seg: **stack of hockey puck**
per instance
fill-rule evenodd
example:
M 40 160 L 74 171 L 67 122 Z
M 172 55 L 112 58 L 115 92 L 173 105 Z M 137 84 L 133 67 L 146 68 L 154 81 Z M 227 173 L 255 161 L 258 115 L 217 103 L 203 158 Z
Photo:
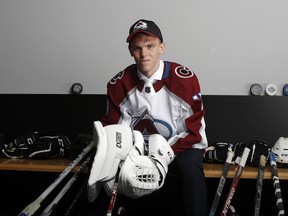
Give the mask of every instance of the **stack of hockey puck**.
M 276 85 L 272 83 L 267 84 L 264 90 L 263 89 L 262 85 L 258 83 L 255 83 L 251 85 L 250 90 L 250 94 L 256 96 L 262 95 L 263 91 L 265 91 L 266 95 L 271 96 L 272 96 L 276 95 L 278 90 Z M 283 87 L 283 95 L 288 96 L 288 84 L 285 84 Z

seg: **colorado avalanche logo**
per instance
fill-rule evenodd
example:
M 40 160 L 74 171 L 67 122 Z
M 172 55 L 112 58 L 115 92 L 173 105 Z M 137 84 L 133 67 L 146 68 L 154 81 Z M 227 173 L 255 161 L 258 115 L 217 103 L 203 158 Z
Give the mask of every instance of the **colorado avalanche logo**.
M 122 71 L 120 72 L 111 79 L 110 82 L 112 84 L 116 84 L 117 80 L 119 80 L 123 77 L 124 73 L 124 71 Z
M 134 30 L 132 31 L 136 31 L 141 29 L 142 30 L 146 30 L 148 28 L 147 23 L 146 23 L 142 21 L 138 22 L 134 27 Z
M 169 139 L 172 135 L 172 129 L 170 125 L 166 122 L 162 120 L 158 119 L 154 119 L 148 112 L 146 109 L 140 116 L 136 116 L 132 117 L 131 127 L 135 130 L 137 130 L 141 132 L 143 134 L 144 140 L 148 140 L 148 137 L 153 134 L 160 134 L 166 138 L 167 139 Z
M 183 66 L 179 66 L 175 68 L 175 71 L 176 75 L 182 78 L 189 78 L 193 76 L 195 74 L 187 68 Z

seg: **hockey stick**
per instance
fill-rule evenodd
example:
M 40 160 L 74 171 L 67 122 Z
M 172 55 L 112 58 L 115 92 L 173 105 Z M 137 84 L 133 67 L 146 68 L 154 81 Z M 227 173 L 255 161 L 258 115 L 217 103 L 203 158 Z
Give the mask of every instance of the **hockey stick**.
M 77 179 L 79 175 L 83 172 L 90 160 L 90 157 L 88 157 L 83 163 L 77 171 L 66 184 L 58 194 L 55 198 L 44 210 L 41 214 L 40 216 L 47 216 L 51 215 L 51 214 L 57 205 L 58 203 L 70 188 Z
M 83 150 L 66 168 L 55 180 L 54 182 L 50 184 L 46 190 L 34 201 L 25 208 L 19 215 L 20 216 L 30 216 L 34 214 L 41 206 L 41 203 L 51 192 L 73 169 L 86 155 L 86 154 L 92 150 L 94 146 L 95 146 L 93 141 L 91 141 L 89 145 L 84 149 Z
M 273 151 L 270 152 L 270 158 L 269 156 L 270 161 L 272 177 L 273 181 L 273 185 L 275 190 L 275 195 L 277 200 L 276 201 L 276 205 L 278 209 L 278 216 L 284 216 L 285 214 L 283 202 L 282 198 L 282 194 L 278 174 L 277 164 L 275 160 L 275 155 Z
M 112 213 L 115 205 L 117 193 L 118 187 L 118 181 L 120 170 L 119 168 L 115 177 L 115 180 L 111 194 L 111 195 L 108 208 L 106 216 L 112 216 Z
M 85 181 L 84 182 L 78 191 L 76 195 L 65 212 L 64 215 L 64 216 L 68 216 L 72 215 L 74 210 L 76 207 L 76 206 L 78 203 L 83 193 L 84 189 L 85 189 L 87 184 L 87 180 Z
M 236 189 L 238 185 L 239 181 L 241 177 L 242 172 L 245 166 L 250 150 L 249 148 L 245 147 L 245 149 L 244 150 L 238 166 L 231 186 L 227 197 L 222 210 L 221 215 L 222 216 L 226 215 L 228 211 L 230 206 Z
M 266 157 L 267 156 L 261 155 L 259 164 L 257 180 L 256 187 L 255 201 L 254 216 L 259 216 L 260 210 L 261 200 L 263 184 L 264 175 L 265 171 Z
M 228 172 L 232 163 L 232 160 L 234 156 L 234 152 L 232 150 L 231 146 L 229 146 L 227 154 L 227 157 L 224 166 L 219 182 L 217 189 L 212 205 L 209 215 L 210 216 L 214 216 L 216 212 L 221 195 L 225 184 Z

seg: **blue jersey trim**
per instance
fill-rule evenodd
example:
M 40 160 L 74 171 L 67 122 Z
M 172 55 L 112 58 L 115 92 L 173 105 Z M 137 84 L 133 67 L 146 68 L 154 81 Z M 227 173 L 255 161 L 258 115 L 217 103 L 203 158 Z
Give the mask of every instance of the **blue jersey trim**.
M 170 62 L 164 61 L 165 66 L 165 70 L 163 74 L 163 78 L 168 78 L 169 73 L 170 69 Z

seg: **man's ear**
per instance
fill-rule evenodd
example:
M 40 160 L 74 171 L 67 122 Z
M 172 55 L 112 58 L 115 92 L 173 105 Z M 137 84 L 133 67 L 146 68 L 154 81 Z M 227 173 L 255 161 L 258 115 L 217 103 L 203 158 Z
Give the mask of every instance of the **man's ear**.
M 166 45 L 163 41 L 160 45 L 160 53 L 162 54 L 164 51 Z
M 133 55 L 130 48 L 131 48 L 129 43 L 128 48 L 129 52 L 131 57 L 133 57 Z

